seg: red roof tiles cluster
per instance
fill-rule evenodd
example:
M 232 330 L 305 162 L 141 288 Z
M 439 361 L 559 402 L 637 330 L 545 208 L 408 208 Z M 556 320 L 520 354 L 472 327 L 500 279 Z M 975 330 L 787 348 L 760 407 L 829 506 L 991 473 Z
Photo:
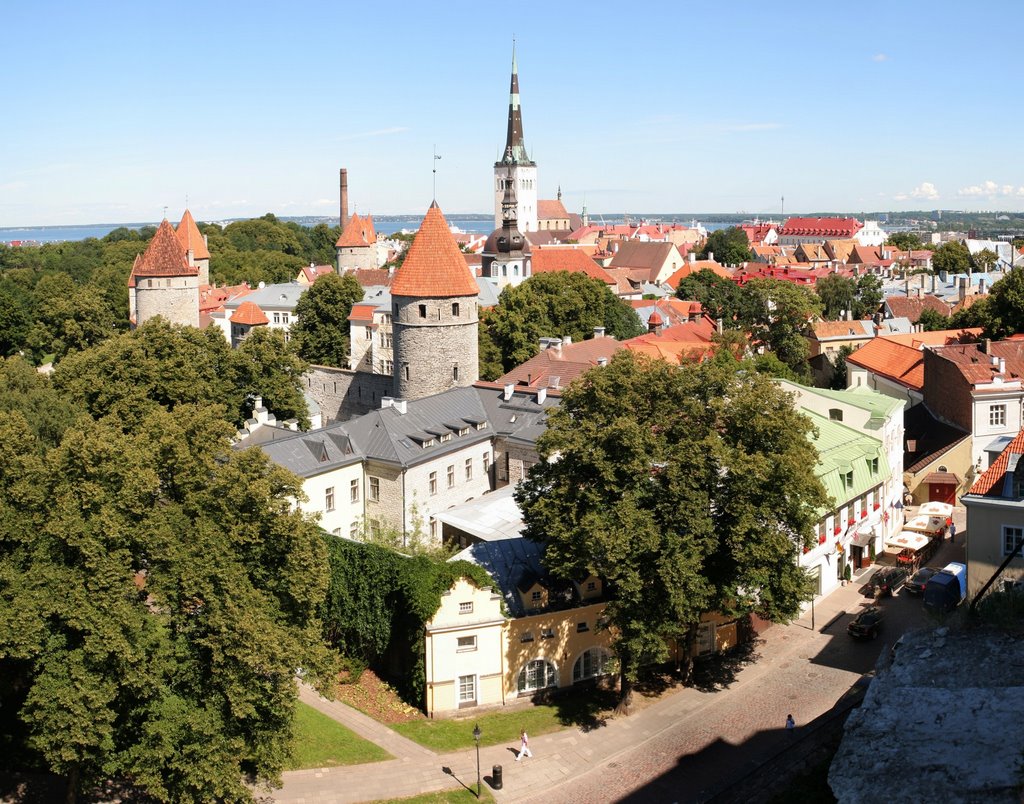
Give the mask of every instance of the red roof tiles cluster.
M 537 214 L 538 220 L 564 220 L 570 218 L 563 204 L 560 200 L 537 200 Z
M 210 254 L 207 247 L 205 239 L 198 229 L 197 225 L 189 210 L 186 209 L 178 226 L 176 233 L 179 241 L 187 254 L 190 249 L 193 253 L 193 259 L 197 260 L 210 259 Z
M 1004 478 L 1008 469 L 1011 455 L 1024 455 L 1024 430 L 1008 444 L 988 469 L 975 481 L 970 490 L 969 494 L 993 497 L 1002 497 Z
M 862 228 L 863 224 L 852 218 L 817 218 L 795 217 L 787 220 L 778 233 L 782 237 L 795 237 L 849 238 Z
M 229 321 L 233 324 L 253 326 L 265 325 L 269 323 L 269 319 L 259 306 L 250 301 L 243 301 L 231 316 Z
M 435 200 L 431 205 L 409 249 L 404 262 L 396 271 L 392 281 L 391 292 L 393 296 L 436 298 L 478 295 L 479 289 Z
M 532 256 L 531 269 L 533 274 L 563 271 L 584 273 L 591 278 L 600 280 L 607 285 L 615 285 L 616 281 L 607 271 L 596 263 L 585 251 L 575 248 L 544 247 L 534 251 Z
M 376 235 L 372 216 L 361 217 L 357 214 L 353 213 L 340 237 L 336 243 L 336 248 L 351 248 L 366 247 L 376 242 Z
M 335 272 L 333 265 L 312 265 L 302 267 L 299 281 L 305 280 L 306 283 L 311 285 L 319 278 L 324 275 Z
M 615 352 L 623 348 L 623 344 L 611 337 L 597 337 L 541 350 L 539 354 L 507 373 L 496 382 L 501 383 L 509 383 L 536 388 L 563 387 L 584 372 L 595 366 L 599 365 L 599 361 L 610 359 Z
M 145 276 L 152 277 L 198 276 L 198 268 L 189 265 L 186 253 L 170 223 L 164 219 L 143 254 L 137 257 L 132 268 L 131 277 Z
M 675 325 L 622 342 L 624 347 L 632 351 L 663 359 L 678 364 L 686 362 L 702 362 L 713 355 L 716 348 L 712 340 L 717 331 L 716 326 L 705 318 Z

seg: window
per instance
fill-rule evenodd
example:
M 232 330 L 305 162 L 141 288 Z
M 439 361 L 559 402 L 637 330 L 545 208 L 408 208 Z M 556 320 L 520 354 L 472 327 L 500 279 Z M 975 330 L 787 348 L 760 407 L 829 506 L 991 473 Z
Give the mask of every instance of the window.
M 468 652 L 477 650 L 477 636 L 465 636 L 457 638 L 457 652 Z
M 460 602 L 459 607 L 459 614 L 471 614 L 473 611 L 473 601 L 467 602 Z
M 574 683 L 608 673 L 611 656 L 605 649 L 596 647 L 586 650 L 577 660 L 573 669 L 573 679 Z
M 557 678 L 554 666 L 545 660 L 539 659 L 528 662 L 521 670 L 518 680 L 518 692 L 523 693 L 552 687 L 557 685 Z
M 1024 539 L 1024 528 L 1011 526 L 1003 526 L 1003 557 L 1010 555 Z
M 586 586 L 587 591 L 595 591 L 596 589 L 596 582 L 594 581 L 589 581 Z
M 989 408 L 989 422 L 990 426 L 1006 426 L 1006 404 L 1000 404 L 998 405 L 991 405 Z
M 854 476 L 852 470 L 845 474 L 844 479 L 844 483 L 846 488 L 852 488 L 854 483 Z
M 429 491 L 430 495 L 437 495 L 437 471 L 429 473 Z
M 408 363 L 404 363 L 403 368 L 406 382 L 410 379 L 410 368 Z
M 282 324 L 289 324 L 290 319 L 288 313 L 282 313 L 281 317 L 282 321 Z
M 879 470 L 879 458 L 875 457 L 871 459 L 870 464 L 871 471 L 873 474 L 877 474 Z
M 542 593 L 539 591 L 533 591 L 531 594 L 531 601 L 536 602 L 541 601 L 542 597 Z
M 359 490 L 360 482 L 357 478 L 350 481 L 350 502 L 355 503 L 359 502 L 360 495 Z
M 491 456 L 489 452 L 485 452 L 483 455 L 483 470 L 485 475 L 489 474 L 491 463 Z
M 459 706 L 476 704 L 476 691 L 475 676 L 469 675 L 467 676 L 460 676 L 458 679 L 458 684 Z
M 333 511 L 335 508 L 335 498 L 334 487 L 330 487 L 325 490 L 325 511 Z
M 452 379 L 457 382 L 459 379 L 459 368 L 458 364 L 453 364 L 452 369 Z
M 376 477 L 371 476 L 368 481 L 369 485 L 369 489 L 368 493 L 370 501 L 379 501 L 380 497 L 380 479 Z
M 430 537 L 432 541 L 437 542 L 437 532 L 438 522 L 435 518 L 431 518 L 430 525 Z
M 274 311 L 273 316 L 273 323 L 277 324 L 281 324 L 280 317 L 280 313 Z
M 169 278 L 168 277 L 165 281 L 165 286 L 167 287 L 171 287 L 171 279 Z
M 589 628 L 587 622 L 577 622 L 577 633 L 583 633 L 589 631 Z
M 394 371 L 394 365 L 392 360 L 384 360 L 384 373 L 388 375 L 393 375 Z
M 549 639 L 554 638 L 554 632 L 552 628 L 548 627 L 541 630 L 541 639 Z
M 520 638 L 520 643 L 528 643 L 534 641 L 534 637 L 532 631 L 525 631 Z
M 460 313 L 460 307 L 458 302 L 453 302 L 451 306 L 452 317 L 458 317 Z
M 447 468 L 447 484 L 448 488 L 453 488 L 455 484 L 455 466 L 450 464 Z
M 153 279 L 148 279 L 147 282 L 147 287 L 151 288 L 155 285 L 153 285 L 154 281 Z
M 467 458 L 465 461 L 465 480 L 468 481 L 472 480 L 473 472 L 472 466 L 473 462 L 471 458 Z
M 350 526 L 349 536 L 353 539 L 357 538 L 359 530 L 358 522 L 353 522 Z
M 427 305 L 423 304 L 418 305 L 419 317 L 422 318 L 427 318 Z
M 364 328 L 365 336 L 365 340 L 372 340 L 372 328 L 368 326 Z
M 840 409 L 829 409 L 829 420 L 841 422 L 843 421 L 843 411 Z

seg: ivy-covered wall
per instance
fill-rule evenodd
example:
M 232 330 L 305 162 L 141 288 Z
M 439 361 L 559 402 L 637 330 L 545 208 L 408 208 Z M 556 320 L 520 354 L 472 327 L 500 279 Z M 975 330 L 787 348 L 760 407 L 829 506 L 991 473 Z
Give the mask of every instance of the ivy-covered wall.
M 425 681 L 423 627 L 440 606 L 442 594 L 450 589 L 458 578 L 464 577 L 483 588 L 493 588 L 494 582 L 481 567 L 465 561 L 449 562 L 425 556 L 404 556 L 386 547 L 349 541 L 324 534 L 329 554 L 330 585 L 322 616 L 325 638 L 343 657 L 361 662 L 394 678 L 407 699 L 421 707 L 424 703 Z

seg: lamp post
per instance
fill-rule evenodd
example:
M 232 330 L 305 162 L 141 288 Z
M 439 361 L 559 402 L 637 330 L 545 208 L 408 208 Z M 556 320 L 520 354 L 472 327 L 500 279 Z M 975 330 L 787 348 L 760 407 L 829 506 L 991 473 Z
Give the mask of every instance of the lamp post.
M 480 760 L 480 755 L 479 751 L 480 745 L 481 731 L 478 724 L 475 726 L 472 734 L 476 745 L 476 757 L 478 781 L 477 784 L 476 796 L 479 800 L 481 793 L 481 783 Z

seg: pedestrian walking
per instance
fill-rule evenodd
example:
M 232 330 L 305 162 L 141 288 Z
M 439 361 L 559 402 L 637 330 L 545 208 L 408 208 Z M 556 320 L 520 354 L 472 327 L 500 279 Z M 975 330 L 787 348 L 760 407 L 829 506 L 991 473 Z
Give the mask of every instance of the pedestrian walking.
M 520 749 L 515 761 L 518 762 L 525 756 L 533 758 L 532 752 L 529 747 L 529 738 L 524 728 L 520 733 L 521 743 Z
M 955 535 L 955 527 L 953 521 L 951 517 L 947 517 L 946 522 L 946 529 L 950 537 L 950 541 L 952 541 Z
M 785 726 L 787 733 L 792 734 L 795 727 L 795 721 L 792 714 L 788 714 L 786 718 Z

